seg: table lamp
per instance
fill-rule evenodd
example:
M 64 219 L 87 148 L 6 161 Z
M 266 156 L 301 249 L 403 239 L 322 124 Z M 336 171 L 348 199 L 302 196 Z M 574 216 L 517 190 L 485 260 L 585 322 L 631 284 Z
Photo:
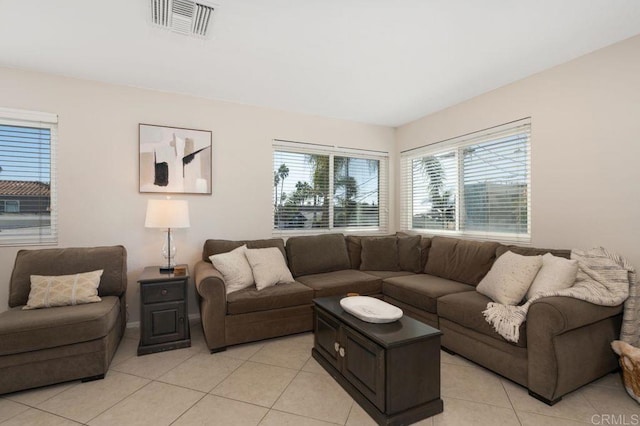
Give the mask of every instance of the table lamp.
M 160 273 L 172 273 L 174 270 L 176 249 L 171 231 L 172 228 L 188 228 L 190 225 L 188 204 L 186 200 L 179 200 L 168 199 L 164 200 L 148 200 L 145 223 L 145 227 L 150 228 L 167 228 L 167 237 L 162 248 L 162 254 L 166 259 L 167 265 L 160 267 Z

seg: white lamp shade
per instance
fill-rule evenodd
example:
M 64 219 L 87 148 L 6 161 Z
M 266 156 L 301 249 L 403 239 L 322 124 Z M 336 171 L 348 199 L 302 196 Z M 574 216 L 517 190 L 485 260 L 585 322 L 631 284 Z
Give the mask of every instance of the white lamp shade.
M 190 225 L 188 203 L 186 200 L 148 200 L 145 223 L 145 227 L 150 228 L 188 228 Z

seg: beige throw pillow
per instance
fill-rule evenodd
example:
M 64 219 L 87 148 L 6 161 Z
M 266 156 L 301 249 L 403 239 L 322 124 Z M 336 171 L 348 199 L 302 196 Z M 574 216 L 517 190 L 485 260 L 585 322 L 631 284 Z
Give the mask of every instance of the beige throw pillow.
M 508 251 L 496 260 L 490 270 L 477 286 L 477 291 L 489 297 L 494 301 L 501 304 L 510 305 L 518 305 L 526 294 L 542 265 L 542 256 L 524 256 Z
M 531 298 L 534 294 L 539 293 L 559 290 L 572 287 L 575 282 L 578 270 L 578 261 L 555 256 L 549 253 L 542 256 L 542 266 L 526 295 L 527 299 Z
M 43 308 L 83 304 L 96 302 L 100 302 L 101 298 L 98 295 L 98 288 L 103 270 L 97 270 L 92 272 L 80 273 L 71 275 L 51 276 L 30 275 L 31 287 L 28 299 L 27 305 L 22 308 L 26 310 L 31 309 Z
M 223 276 L 227 294 L 244 289 L 253 285 L 254 279 L 251 267 L 246 256 L 247 247 L 244 245 L 229 252 L 213 255 L 209 257 L 213 265 Z
M 246 255 L 252 270 L 257 290 L 261 290 L 279 283 L 293 282 L 294 280 L 287 266 L 283 255 L 279 248 L 273 247 L 272 248 L 254 249 L 246 249 Z

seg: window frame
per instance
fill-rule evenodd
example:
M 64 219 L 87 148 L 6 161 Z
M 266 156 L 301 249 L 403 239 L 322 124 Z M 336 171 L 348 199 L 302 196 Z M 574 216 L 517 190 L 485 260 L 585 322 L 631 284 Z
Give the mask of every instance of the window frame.
M 531 243 L 531 208 L 531 117 L 521 119 L 486 129 L 407 150 L 400 153 L 400 185 L 401 189 L 400 220 L 400 227 L 401 231 L 408 231 L 423 234 L 470 238 L 469 239 L 499 241 L 527 245 Z M 525 181 L 527 190 L 527 229 L 526 233 L 469 230 L 461 229 L 461 216 L 463 212 L 461 207 L 465 201 L 463 156 L 462 152 L 465 148 L 520 134 L 526 134 L 526 177 Z M 456 164 L 455 207 L 455 226 L 453 230 L 417 228 L 413 227 L 413 177 L 412 173 L 413 161 L 420 158 L 442 154 L 455 151 Z
M 19 235 L 21 234 L 5 235 L 0 234 L 0 246 L 27 246 L 34 245 L 38 246 L 47 245 L 58 245 L 57 190 L 57 175 L 56 171 L 57 157 L 58 129 L 58 115 L 53 113 L 4 108 L 0 107 L 0 125 L 19 127 L 26 127 L 44 129 L 49 130 L 49 153 L 50 157 L 49 168 L 50 181 L 49 186 L 50 197 L 49 201 L 50 229 L 48 233 L 39 232 L 31 234 Z
M 329 177 L 328 190 L 331 195 L 329 206 L 329 222 L 327 228 L 313 228 L 279 229 L 275 227 L 275 212 L 273 208 L 274 199 L 272 194 L 271 222 L 272 226 L 272 236 L 277 237 L 284 237 L 300 235 L 308 235 L 328 233 L 342 233 L 346 235 L 356 233 L 360 235 L 387 235 L 389 228 L 389 153 L 382 151 L 359 149 L 302 142 L 274 139 L 272 145 L 272 172 L 274 167 L 274 157 L 276 151 L 310 155 L 320 155 L 329 156 Z M 362 226 L 340 227 L 334 226 L 335 193 L 334 186 L 334 157 L 344 157 L 378 161 L 378 227 Z

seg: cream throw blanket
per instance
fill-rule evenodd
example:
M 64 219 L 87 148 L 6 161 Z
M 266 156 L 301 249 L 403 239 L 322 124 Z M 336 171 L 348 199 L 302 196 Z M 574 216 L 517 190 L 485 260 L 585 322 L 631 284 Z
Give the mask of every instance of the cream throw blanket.
M 503 305 L 491 302 L 483 313 L 485 318 L 502 337 L 509 341 L 518 342 L 519 338 L 519 327 L 525 321 L 528 310 L 532 302 L 543 297 L 558 296 L 571 297 L 599 305 L 608 306 L 615 306 L 625 302 L 622 327 L 620 340 L 636 346 L 640 343 L 640 292 L 636 278 L 636 271 L 625 259 L 602 248 L 595 248 L 588 250 L 572 250 L 571 258 L 578 260 L 579 268 L 575 284 L 570 288 L 536 294 L 520 306 Z

